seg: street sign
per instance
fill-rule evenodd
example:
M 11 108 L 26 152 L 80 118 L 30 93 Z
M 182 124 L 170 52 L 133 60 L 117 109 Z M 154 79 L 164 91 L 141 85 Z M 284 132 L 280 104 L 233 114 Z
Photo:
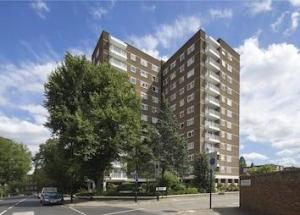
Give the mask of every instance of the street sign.
M 165 187 L 156 187 L 156 191 L 166 191 L 167 188 Z
M 217 167 L 217 152 L 211 152 L 213 153 L 208 153 L 208 165 L 210 170 L 215 171 L 215 170 Z
M 248 180 L 245 179 L 240 181 L 241 182 L 241 186 L 251 186 L 251 179 L 246 179 Z

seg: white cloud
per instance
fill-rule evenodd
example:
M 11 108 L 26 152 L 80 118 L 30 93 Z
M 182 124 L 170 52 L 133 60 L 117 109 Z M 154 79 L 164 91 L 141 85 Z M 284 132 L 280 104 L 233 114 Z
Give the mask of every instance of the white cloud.
M 43 125 L 46 121 L 48 116 L 48 112 L 47 109 L 40 105 L 28 104 L 27 105 L 23 105 L 19 106 L 19 108 L 26 111 L 31 114 L 35 121 L 38 125 Z
M 210 11 L 209 12 L 211 17 L 214 18 L 232 18 L 233 14 L 232 10 L 227 8 L 222 10 L 216 9 L 210 9 Z
M 272 10 L 272 0 L 256 0 L 258 1 L 253 1 L 250 3 L 248 5 L 249 8 L 251 13 L 255 15 L 256 14 L 267 12 Z
M 156 57 L 159 57 L 159 47 L 168 48 L 179 40 L 199 30 L 201 23 L 199 17 L 195 16 L 185 16 L 177 18 L 172 24 L 164 24 L 157 26 L 156 30 L 152 34 L 148 34 L 143 36 L 130 36 L 129 40 L 136 46 L 146 52 L 152 54 Z
M 44 19 L 46 18 L 46 13 L 50 12 L 50 10 L 46 2 L 42 0 L 36 0 L 31 3 L 31 6 L 35 11 L 38 15 L 40 17 Z
M 16 141 L 21 142 L 27 145 L 29 149 L 33 152 L 37 152 L 38 150 L 39 144 L 44 143 L 50 136 L 50 132 L 48 129 L 41 125 L 35 124 L 25 120 L 23 120 L 16 118 L 11 118 L 4 115 L 0 113 L 0 136 L 1 136 L 12 139 Z
M 93 4 L 90 8 L 90 12 L 94 19 L 99 20 L 101 19 L 113 9 L 115 5 L 116 1 L 112 0 L 109 3 L 108 1 L 109 5 L 105 7 L 104 7 L 102 3 L 103 3 L 103 2 L 100 4 L 97 3 L 96 5 Z
M 271 27 L 273 31 L 278 32 L 280 28 L 280 27 L 283 23 L 286 17 L 289 13 L 289 11 L 286 11 L 280 15 L 276 20 L 275 22 L 271 24 Z
M 300 17 L 300 13 L 298 12 L 293 12 L 291 15 L 291 24 L 289 28 L 285 30 L 287 31 L 283 32 L 287 35 L 288 35 L 297 30 L 299 22 Z
M 241 134 L 250 140 L 259 143 L 268 143 L 276 150 L 281 151 L 286 149 L 293 150 L 300 150 L 300 119 L 300 104 L 299 100 L 300 90 L 300 53 L 298 48 L 291 44 L 284 43 L 276 44 L 272 44 L 265 48 L 259 47 L 259 42 L 257 37 L 253 37 L 246 40 L 238 49 L 241 55 Z M 289 157 L 300 164 L 300 159 L 295 156 Z M 278 154 L 280 159 L 287 158 L 285 153 Z
M 289 1 L 293 6 L 298 7 L 300 6 L 300 0 L 289 0 Z
M 242 155 L 248 163 L 249 162 L 254 162 L 254 163 L 258 161 L 263 161 L 268 159 L 268 157 L 262 154 L 254 152 L 250 152 L 252 153 L 248 153 L 242 154 Z

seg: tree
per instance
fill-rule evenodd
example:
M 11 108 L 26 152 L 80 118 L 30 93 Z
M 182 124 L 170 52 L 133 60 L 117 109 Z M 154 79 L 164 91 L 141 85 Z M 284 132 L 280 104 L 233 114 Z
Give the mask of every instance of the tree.
M 260 175 L 267 174 L 273 172 L 277 171 L 276 170 L 276 166 L 272 164 L 265 164 L 267 165 L 263 165 L 258 167 L 252 167 L 248 170 L 247 174 L 248 173 L 251 175 Z
M 163 102 L 159 118 L 161 119 L 157 125 L 157 138 L 156 143 L 154 149 L 154 153 L 160 166 L 161 170 L 161 176 L 162 180 L 164 175 L 165 171 L 170 171 L 177 172 L 181 177 L 185 173 L 187 165 L 187 157 L 186 140 L 180 135 L 179 130 L 178 124 L 175 117 L 168 104 L 164 103 Z
M 84 164 L 88 177 L 96 180 L 97 188 L 101 189 L 105 170 L 109 169 L 112 161 L 120 159 L 120 155 L 126 154 L 139 139 L 140 121 L 140 101 L 138 96 L 136 95 L 134 87 L 128 80 L 127 74 L 117 71 L 106 64 L 96 65 L 91 64 L 85 57 L 72 56 L 71 54 L 66 54 L 64 61 L 55 71 L 50 74 L 48 82 L 45 85 L 45 106 L 49 112 L 49 118 L 46 124 L 52 131 L 53 135 L 57 136 L 59 140 L 59 144 L 63 147 L 72 164 L 80 163 Z
M 0 188 L 5 185 L 20 185 L 31 168 L 31 153 L 25 145 L 17 143 L 9 139 L 4 138 L 0 136 Z M 15 189 L 10 191 L 16 191 Z M 13 189 L 16 188 L 12 186 Z
M 239 161 L 240 173 L 241 174 L 245 173 L 243 172 L 244 168 L 248 167 L 247 166 L 245 158 L 242 156 L 241 156 Z
M 209 174 L 208 159 L 207 155 L 203 153 L 196 156 L 194 160 L 194 177 L 195 175 L 194 182 L 195 186 L 201 191 L 208 191 L 209 189 Z

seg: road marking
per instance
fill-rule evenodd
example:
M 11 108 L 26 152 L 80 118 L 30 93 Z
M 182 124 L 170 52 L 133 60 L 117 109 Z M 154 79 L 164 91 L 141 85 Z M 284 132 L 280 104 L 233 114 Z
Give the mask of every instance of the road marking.
M 144 210 L 141 208 L 137 209 L 134 209 L 121 211 L 109 213 L 101 214 L 104 215 L 111 215 L 118 214 L 127 213 L 135 211 Z
M 28 211 L 30 212 L 13 212 L 12 215 L 34 215 L 34 212 L 32 211 Z
M 72 207 L 67 207 L 70 209 L 82 215 L 88 215 Z
M 0 211 L 0 215 L 3 215 L 4 214 L 9 210 L 16 206 L 22 202 L 26 200 L 27 199 L 23 199 L 13 205 L 9 207 L 5 210 L 1 212 Z M 28 215 L 29 215 L 29 214 L 28 213 Z M 31 214 L 30 213 L 30 215 L 31 215 Z

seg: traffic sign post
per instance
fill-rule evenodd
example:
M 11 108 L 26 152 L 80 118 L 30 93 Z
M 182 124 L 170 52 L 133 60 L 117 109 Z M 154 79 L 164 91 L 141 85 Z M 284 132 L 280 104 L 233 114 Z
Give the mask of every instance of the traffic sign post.
M 210 196 L 209 207 L 211 210 L 212 206 L 212 190 L 213 170 L 214 172 L 217 166 L 217 152 L 213 152 L 208 154 L 208 158 L 209 174 L 209 188 Z

